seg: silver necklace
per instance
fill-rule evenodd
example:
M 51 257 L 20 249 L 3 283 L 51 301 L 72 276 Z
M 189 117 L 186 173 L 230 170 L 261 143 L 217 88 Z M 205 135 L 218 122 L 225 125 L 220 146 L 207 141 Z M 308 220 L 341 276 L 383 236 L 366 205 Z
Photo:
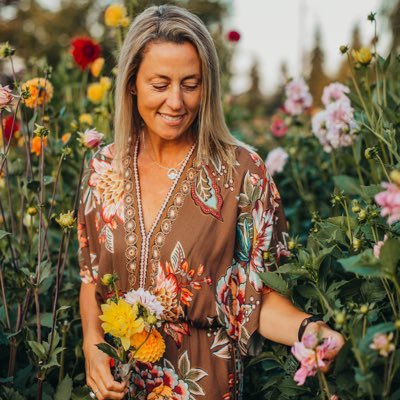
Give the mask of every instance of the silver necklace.
M 167 176 L 170 180 L 174 181 L 178 175 L 178 170 L 180 166 L 185 160 L 187 156 L 192 150 L 194 148 L 195 144 L 193 144 L 186 155 L 185 156 L 176 166 L 177 167 L 166 167 L 160 164 L 154 159 L 152 154 L 149 153 L 152 162 L 161 168 L 167 171 Z M 143 142 L 143 147 L 145 151 L 145 146 L 144 133 L 142 134 Z

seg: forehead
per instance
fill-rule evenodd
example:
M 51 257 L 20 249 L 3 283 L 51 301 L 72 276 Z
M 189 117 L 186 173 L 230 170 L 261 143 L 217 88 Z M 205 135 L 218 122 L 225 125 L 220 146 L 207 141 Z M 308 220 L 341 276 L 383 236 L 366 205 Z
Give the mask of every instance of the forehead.
M 147 77 L 157 75 L 161 75 L 171 77 L 178 77 L 198 74 L 200 77 L 201 71 L 201 63 L 196 49 L 191 43 L 187 42 L 180 44 L 169 42 L 153 42 L 147 45 L 143 53 L 142 61 L 139 68 L 138 75 L 141 73 Z

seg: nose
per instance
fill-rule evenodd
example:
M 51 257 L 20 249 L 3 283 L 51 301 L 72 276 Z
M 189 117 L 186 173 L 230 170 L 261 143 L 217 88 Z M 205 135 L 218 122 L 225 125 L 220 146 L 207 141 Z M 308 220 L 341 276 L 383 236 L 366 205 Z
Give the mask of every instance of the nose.
M 183 98 L 182 94 L 181 89 L 178 85 L 178 87 L 174 86 L 176 87 L 172 87 L 170 91 L 168 92 L 168 96 L 166 101 L 167 105 L 172 109 L 170 110 L 176 110 L 176 111 L 181 109 L 183 105 Z

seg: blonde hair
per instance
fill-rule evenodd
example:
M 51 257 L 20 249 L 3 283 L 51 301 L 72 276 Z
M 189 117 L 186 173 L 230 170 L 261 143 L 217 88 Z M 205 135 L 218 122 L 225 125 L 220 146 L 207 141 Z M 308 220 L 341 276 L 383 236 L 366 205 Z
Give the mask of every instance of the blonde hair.
M 225 161 L 231 174 L 235 164 L 235 146 L 243 144 L 233 137 L 226 126 L 221 101 L 219 61 L 213 40 L 211 36 L 203 23 L 197 16 L 182 8 L 170 5 L 149 7 L 136 17 L 130 27 L 120 52 L 118 63 L 118 69 L 115 92 L 115 112 L 114 125 L 115 147 L 115 157 L 120 170 L 122 171 L 122 162 L 129 145 L 129 137 L 134 141 L 142 129 L 140 116 L 137 108 L 136 99 L 130 92 L 135 83 L 138 70 L 146 47 L 150 42 L 159 41 L 165 41 L 181 44 L 189 41 L 196 49 L 201 62 L 202 96 L 199 112 L 191 127 L 197 137 L 198 145 L 198 160 L 207 163 L 218 158 Z

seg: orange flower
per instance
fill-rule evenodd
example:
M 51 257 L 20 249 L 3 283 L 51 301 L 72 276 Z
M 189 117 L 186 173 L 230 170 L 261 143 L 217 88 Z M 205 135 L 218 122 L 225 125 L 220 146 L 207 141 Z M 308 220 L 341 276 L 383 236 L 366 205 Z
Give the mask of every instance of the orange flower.
M 37 136 L 36 136 L 32 139 L 31 144 L 31 152 L 37 154 L 35 155 L 39 156 L 41 152 L 41 137 Z M 47 137 L 43 137 L 43 143 L 44 147 L 47 147 Z
M 66 132 L 68 133 L 63 134 L 61 138 L 62 142 L 65 144 L 69 141 L 71 137 L 71 133 L 70 132 Z
M 48 103 L 52 99 L 53 95 L 53 87 L 51 83 L 43 78 L 34 78 L 29 80 L 22 85 L 22 90 L 29 89 L 30 97 L 23 100 L 25 105 L 30 108 L 34 108 L 37 104 L 38 107 L 44 103 Z
M 164 340 L 161 335 L 156 329 L 152 329 L 150 335 L 145 329 L 140 333 L 134 334 L 131 338 L 130 343 L 135 349 L 132 353 L 133 357 L 138 360 L 142 362 L 149 362 L 153 363 L 159 360 L 163 355 L 165 351 L 165 344 Z
M 172 399 L 173 397 L 173 392 L 171 387 L 167 385 L 161 384 L 161 385 L 154 387 L 151 393 L 148 394 L 147 399 L 148 400 L 157 400 Z

